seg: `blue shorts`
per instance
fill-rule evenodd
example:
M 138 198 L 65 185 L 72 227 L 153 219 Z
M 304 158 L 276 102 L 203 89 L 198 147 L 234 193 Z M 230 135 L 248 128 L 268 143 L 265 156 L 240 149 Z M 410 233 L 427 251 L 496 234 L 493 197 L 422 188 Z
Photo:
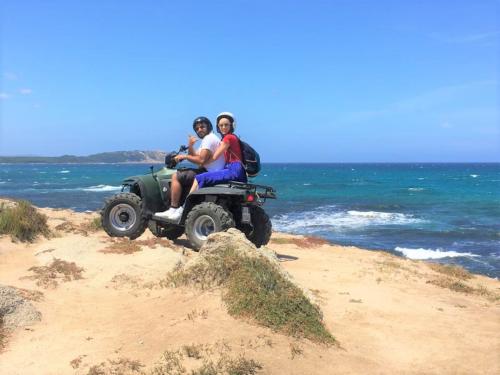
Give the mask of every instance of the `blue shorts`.
M 211 186 L 218 184 L 226 183 L 230 181 L 247 182 L 247 177 L 246 172 L 241 162 L 234 162 L 226 164 L 224 170 L 203 173 L 195 176 L 198 183 L 199 188 Z

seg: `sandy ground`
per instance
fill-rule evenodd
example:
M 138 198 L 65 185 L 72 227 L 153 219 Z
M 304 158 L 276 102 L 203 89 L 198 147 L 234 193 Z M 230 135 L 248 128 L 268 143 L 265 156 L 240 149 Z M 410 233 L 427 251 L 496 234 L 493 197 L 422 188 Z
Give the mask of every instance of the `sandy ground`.
M 0 237 L 0 284 L 43 292 L 43 300 L 32 302 L 42 314 L 42 321 L 30 327 L 18 329 L 9 336 L 7 346 L 0 355 L 0 374 L 87 374 L 92 365 L 121 358 L 140 361 L 147 368 L 154 364 L 165 350 L 179 350 L 183 345 L 203 344 L 224 348 L 233 355 L 243 355 L 262 364 L 262 374 L 500 374 L 500 320 L 499 281 L 476 275 L 465 283 L 479 292 L 464 294 L 431 283 L 444 277 L 424 263 L 397 258 L 388 254 L 347 247 L 324 245 L 301 247 L 292 242 L 299 237 L 275 233 L 268 247 L 278 252 L 283 267 L 303 286 L 313 291 L 323 312 L 325 324 L 339 342 L 338 346 L 328 347 L 284 336 L 228 315 L 218 290 L 203 292 L 190 289 L 176 289 L 160 286 L 160 281 L 184 257 L 197 257 L 182 239 L 175 243 L 165 240 L 155 245 L 149 231 L 139 239 L 140 251 L 129 254 L 102 252 L 115 242 L 102 231 L 93 232 L 80 229 L 96 217 L 95 213 L 82 214 L 66 210 L 41 209 L 49 218 L 49 224 L 57 236 L 30 244 L 13 243 L 9 237 Z M 83 267 L 82 278 L 67 282 L 60 281 L 56 287 L 45 288 L 26 276 L 34 275 L 28 268 L 50 264 L 55 257 Z

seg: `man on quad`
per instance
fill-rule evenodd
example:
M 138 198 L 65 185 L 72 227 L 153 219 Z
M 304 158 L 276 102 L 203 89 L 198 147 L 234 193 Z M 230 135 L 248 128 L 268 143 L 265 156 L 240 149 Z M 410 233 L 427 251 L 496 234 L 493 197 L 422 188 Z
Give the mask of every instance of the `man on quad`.
M 200 147 L 195 151 L 193 147 L 197 140 L 195 136 L 189 136 L 188 141 L 188 155 L 180 154 L 175 157 L 176 162 L 187 160 L 199 166 L 199 169 L 186 169 L 177 171 L 172 178 L 170 190 L 171 194 L 171 204 L 168 210 L 162 212 L 158 212 L 153 216 L 163 219 L 167 219 L 171 221 L 177 221 L 182 216 L 183 210 L 181 199 L 184 191 L 189 191 L 197 174 L 205 172 L 211 172 L 221 170 L 225 167 L 225 160 L 223 154 L 213 161 L 212 157 L 220 144 L 220 140 L 213 132 L 213 125 L 207 117 L 199 116 L 193 122 L 193 128 L 201 142 Z

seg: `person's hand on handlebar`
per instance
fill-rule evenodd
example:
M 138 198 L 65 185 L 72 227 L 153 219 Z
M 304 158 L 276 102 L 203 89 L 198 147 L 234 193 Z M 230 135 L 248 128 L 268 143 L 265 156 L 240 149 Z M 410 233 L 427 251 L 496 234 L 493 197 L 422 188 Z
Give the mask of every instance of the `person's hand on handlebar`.
M 184 154 L 180 154 L 174 157 L 174 158 L 176 162 L 177 163 L 182 162 L 180 161 L 186 160 L 188 155 Z

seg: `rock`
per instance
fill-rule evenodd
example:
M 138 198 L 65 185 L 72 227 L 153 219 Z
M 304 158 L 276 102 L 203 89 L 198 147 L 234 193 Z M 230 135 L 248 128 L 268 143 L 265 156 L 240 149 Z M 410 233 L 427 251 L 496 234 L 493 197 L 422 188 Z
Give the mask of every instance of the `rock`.
M 4 328 L 11 331 L 18 327 L 23 327 L 31 325 L 41 320 L 41 314 L 29 301 L 22 297 L 22 296 L 16 288 L 0 285 L 0 317 L 3 321 Z
M 209 235 L 206 242 L 200 249 L 199 256 L 187 262 L 183 268 L 188 269 L 204 261 L 205 256 L 223 251 L 229 247 L 233 248 L 237 254 L 248 257 L 264 257 L 275 267 L 282 276 L 293 284 L 297 286 L 312 303 L 319 305 L 317 300 L 313 293 L 308 289 L 298 284 L 292 276 L 282 268 L 276 252 L 266 247 L 256 248 L 254 244 L 248 240 L 242 232 L 234 228 L 231 228 L 225 232 L 217 232 Z

